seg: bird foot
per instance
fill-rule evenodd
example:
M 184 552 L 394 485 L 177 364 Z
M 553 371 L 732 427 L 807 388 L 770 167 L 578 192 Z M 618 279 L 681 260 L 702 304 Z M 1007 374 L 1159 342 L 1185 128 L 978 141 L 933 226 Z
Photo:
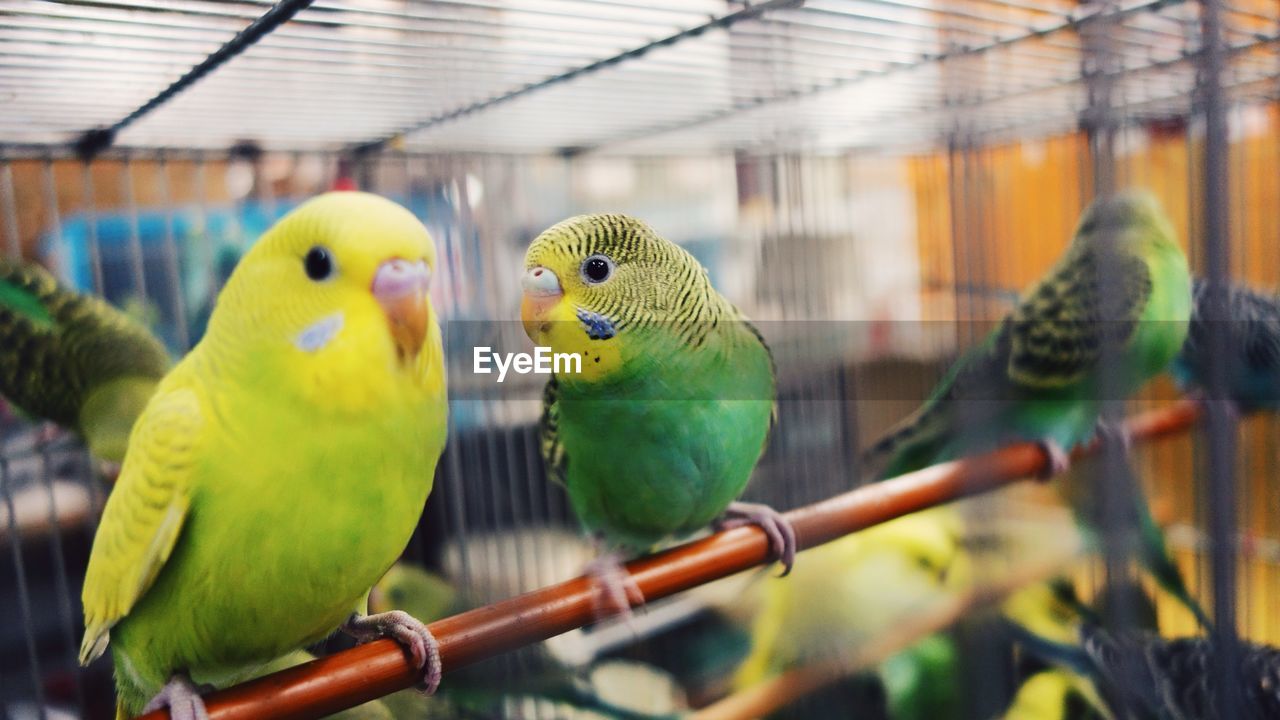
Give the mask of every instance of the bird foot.
M 1230 422 L 1236 423 L 1240 421 L 1244 414 L 1239 404 L 1230 398 L 1226 398 L 1216 401 L 1210 397 L 1208 393 L 1202 390 L 1195 390 L 1190 396 L 1201 408 L 1205 417 L 1209 416 L 1213 411 L 1215 406 L 1219 407 Z
M 717 524 L 717 529 L 723 530 L 750 525 L 755 525 L 761 527 L 768 537 L 773 554 L 783 565 L 781 576 L 785 577 L 791 570 L 794 563 L 797 547 L 796 533 L 790 521 L 777 511 L 767 505 L 743 502 L 732 502 L 727 509 L 724 516 Z
M 96 463 L 99 475 L 106 483 L 114 485 L 118 479 L 122 468 L 121 463 L 104 460 L 100 460 Z
M 1047 480 L 1065 472 L 1071 467 L 1071 460 L 1069 455 L 1065 450 L 1056 440 L 1046 438 L 1036 442 L 1044 452 L 1048 460 L 1048 464 L 1037 477 L 1041 480 Z
M 1095 433 L 1102 445 L 1118 445 L 1123 454 L 1128 455 L 1133 445 L 1132 434 L 1128 428 L 1121 422 L 1115 423 L 1100 419 L 1095 426 Z
M 627 570 L 620 555 L 615 552 L 603 552 L 585 566 L 584 574 L 592 580 L 594 585 L 593 602 L 593 611 L 597 622 L 616 615 L 628 620 L 632 614 L 632 607 L 645 604 L 644 596 L 637 583 Z
M 50 422 L 41 422 L 36 431 L 35 439 L 37 446 L 42 448 L 51 445 L 63 435 L 63 431 L 61 427 L 54 423 Z
M 405 612 L 397 610 L 388 612 L 362 616 L 354 613 L 340 629 L 361 643 L 365 643 L 383 637 L 392 639 L 408 650 L 417 669 L 423 671 L 422 690 L 425 695 L 434 695 L 442 679 L 442 666 L 438 642 L 424 623 Z
M 199 690 L 188 678 L 176 673 L 162 689 L 143 709 L 143 715 L 163 708 L 168 708 L 171 720 L 209 720 L 209 715 Z

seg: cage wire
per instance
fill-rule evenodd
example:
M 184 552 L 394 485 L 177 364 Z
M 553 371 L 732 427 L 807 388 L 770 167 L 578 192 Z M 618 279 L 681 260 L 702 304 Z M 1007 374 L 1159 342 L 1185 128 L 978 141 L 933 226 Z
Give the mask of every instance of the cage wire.
M 528 345 L 515 318 L 524 247 L 543 228 L 575 213 L 606 210 L 636 214 L 699 257 L 719 289 L 754 319 L 776 351 L 780 417 L 747 496 L 783 509 L 808 504 L 863 483 L 857 451 L 919 404 L 957 355 L 982 339 L 1065 248 L 1080 212 L 1093 198 L 1138 185 L 1160 197 L 1198 276 L 1280 286 L 1275 254 L 1280 148 L 1275 88 L 1280 9 L 1262 1 L 817 0 L 783 1 L 387 0 L 57 3 L 11 0 L 0 7 L 0 251 L 49 264 L 69 287 L 101 295 L 148 323 L 177 357 L 200 339 L 212 301 L 235 261 L 270 224 L 306 197 L 333 187 L 357 187 L 395 198 L 424 220 L 436 240 L 441 269 L 434 299 L 445 321 L 451 400 L 449 441 L 428 506 L 406 558 L 444 573 L 479 604 L 577 575 L 589 555 L 563 491 L 545 480 L 536 440 L 541 380 L 510 375 L 501 386 L 471 371 L 474 346 L 514 352 Z M 106 488 L 79 442 L 6 410 L 0 442 L 0 618 L 0 706 L 8 718 L 109 716 L 108 667 L 78 668 L 79 589 Z M 1217 408 L 1209 411 L 1206 434 L 1134 450 L 1133 475 L 1154 506 L 1196 597 L 1210 605 L 1219 624 L 1255 641 L 1280 642 L 1274 608 L 1279 572 L 1275 420 L 1263 413 L 1236 422 Z M 621 655 L 661 666 L 711 604 L 685 598 L 638 615 L 631 632 L 575 631 L 551 646 L 573 662 Z M 979 662 L 966 665 L 968 717 L 992 717 L 1017 687 L 1012 661 L 977 623 L 958 634 Z M 1111 512 L 1103 561 L 1073 572 L 1087 596 L 1123 578 L 1142 583 L 1121 539 L 1128 521 Z M 1115 454 L 1073 473 L 1109 498 L 1126 487 L 1127 464 Z M 860 691 L 846 687 L 793 706 L 795 717 L 829 717 Z M 1108 417 L 1172 400 L 1173 384 L 1161 378 L 1127 403 L 1109 403 Z M 1196 624 L 1177 603 L 1157 597 L 1161 629 L 1172 636 L 1194 634 Z M 1007 512 L 1007 497 L 970 506 L 972 526 Z M 519 674 L 537 660 L 519 652 L 493 661 L 494 673 Z M 553 707 L 508 707 L 511 716 L 561 717 Z

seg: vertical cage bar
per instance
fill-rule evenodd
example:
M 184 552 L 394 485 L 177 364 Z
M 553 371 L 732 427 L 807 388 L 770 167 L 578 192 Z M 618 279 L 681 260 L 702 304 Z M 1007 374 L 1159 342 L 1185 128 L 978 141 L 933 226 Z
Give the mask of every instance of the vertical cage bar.
M 1207 477 L 1209 522 L 1211 539 L 1211 580 L 1216 631 L 1215 645 L 1216 661 L 1212 666 L 1216 696 L 1212 701 L 1223 717 L 1238 717 L 1242 701 L 1238 673 L 1240 653 L 1235 602 L 1237 574 L 1237 495 L 1235 483 L 1235 422 L 1228 410 L 1229 334 L 1228 284 L 1230 279 L 1229 150 L 1226 98 L 1222 85 L 1226 64 L 1221 0 L 1200 0 L 1203 47 L 1199 57 L 1199 96 L 1205 127 L 1203 170 L 1203 247 L 1208 286 L 1208 392 L 1210 400 L 1206 428 L 1208 447 Z
M 133 179 L 133 157 L 126 157 L 122 165 L 122 182 L 128 219 L 128 248 L 130 269 L 133 284 L 132 289 L 136 296 L 135 301 L 144 304 L 150 300 L 145 277 L 145 260 L 141 237 L 135 185 Z
M 42 163 L 42 191 L 46 213 L 50 243 L 55 248 L 63 248 L 63 230 L 57 190 L 55 166 L 51 157 L 47 156 Z M 61 268 L 59 273 L 65 273 L 67 268 Z
M 94 291 L 101 295 L 105 292 L 101 253 L 98 234 L 96 203 L 91 161 L 87 160 L 82 163 L 82 190 L 84 209 L 84 215 L 87 231 L 86 236 L 91 274 Z
M 16 580 L 14 587 L 17 591 L 21 625 L 23 629 L 28 662 L 28 668 L 32 682 L 33 696 L 37 705 L 38 716 L 43 720 L 47 719 L 43 682 L 29 588 L 22 549 L 21 532 L 17 522 L 17 513 L 12 493 L 12 479 L 7 458 L 0 456 L 0 493 L 3 497 L 8 513 L 8 539 Z
M 171 311 L 174 317 L 175 341 L 180 351 L 185 352 L 190 346 L 190 342 L 178 249 L 174 232 L 174 211 L 169 185 L 169 165 L 165 153 L 160 153 L 156 160 L 156 171 L 158 198 L 164 214 L 163 223 L 163 243 L 166 277 L 172 293 L 172 304 Z
M 6 240 L 5 254 L 10 258 L 19 259 L 22 254 L 22 246 L 17 215 L 15 192 L 11 163 L 6 160 L 0 166 L 0 211 L 3 215 L 4 229 Z
M 78 625 L 76 619 L 70 585 L 67 576 L 69 566 L 66 562 L 63 543 L 63 527 L 59 517 L 49 443 L 41 443 L 39 447 L 39 474 L 46 493 L 48 517 L 50 532 L 50 548 L 53 565 L 59 616 L 64 645 L 67 652 L 68 667 L 74 668 L 78 666 L 78 653 L 79 645 L 74 634 Z M 84 693 L 81 674 L 75 672 L 74 696 L 77 709 L 84 708 Z M 91 472 L 88 481 L 94 482 Z

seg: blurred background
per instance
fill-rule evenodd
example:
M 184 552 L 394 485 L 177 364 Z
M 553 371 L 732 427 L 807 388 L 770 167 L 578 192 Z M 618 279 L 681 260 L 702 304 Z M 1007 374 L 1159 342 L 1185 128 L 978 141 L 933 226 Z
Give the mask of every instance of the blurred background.
M 69 287 L 103 296 L 157 332 L 176 358 L 199 340 L 217 291 L 242 253 L 282 214 L 318 191 L 359 188 L 409 206 L 433 232 L 441 259 L 434 294 L 446 324 L 452 401 L 450 439 L 428 507 L 406 558 L 440 574 L 477 604 L 578 575 L 588 555 L 562 490 L 545 481 L 535 442 L 541 378 L 512 375 L 502 384 L 471 372 L 473 346 L 528 350 L 517 319 L 523 249 L 540 230 L 574 213 L 631 212 L 699 257 L 718 289 L 758 323 L 778 356 L 781 416 L 748 495 L 785 510 L 859 486 L 859 450 L 922 402 L 949 362 L 990 328 L 1066 248 L 1081 210 L 1098 193 L 1133 186 L 1151 189 L 1163 204 L 1197 273 L 1212 242 L 1229 246 L 1232 277 L 1266 291 L 1280 285 L 1280 109 L 1276 104 L 1280 6 L 1260 0 L 1220 2 L 1223 73 L 1205 72 L 1205 4 L 1189 1 L 851 0 L 745 3 L 720 0 L 329 0 L 315 2 L 177 95 L 118 127 L 111 147 L 74 148 L 86 131 L 117 125 L 267 11 L 269 1 L 3 0 L 0 11 L 0 253 L 45 264 Z M 98 511 L 109 491 L 79 441 L 3 410 L 0 438 L 0 717 L 110 717 L 109 663 L 78 669 L 80 586 Z M 576 632 L 549 644 L 556 661 L 578 668 L 618 658 L 654 669 L 671 712 L 716 698 L 750 645 L 748 591 L 714 589 L 650 608 L 628 628 Z M 1242 635 L 1280 643 L 1280 533 L 1277 425 L 1262 414 L 1241 423 L 1235 481 L 1239 498 L 1236 606 Z M 1136 451 L 1139 474 L 1194 594 L 1207 598 L 1204 446 L 1187 435 Z M 1007 647 L 994 641 L 967 673 L 981 687 L 958 717 L 999 717 L 1021 679 Z M 1070 534 L 1051 489 L 1023 488 L 978 502 L 976 517 L 1013 517 L 1047 535 Z M 1211 114 L 1225 122 L 1229 237 L 1204 237 L 1205 151 Z M 857 685 L 792 706 L 796 717 L 871 717 L 877 702 Z M 1158 599 L 1160 630 L 1175 635 L 1195 633 L 1192 617 L 1174 602 Z M 1063 561 L 1086 596 L 1106 580 L 1100 564 Z M 1161 406 L 1177 394 L 1162 377 L 1131 402 L 1135 410 Z M 507 703 L 497 716 L 567 717 L 563 706 Z M 491 672 L 513 674 L 539 661 L 525 653 L 495 662 Z M 702 669 L 678 666 L 694 656 L 710 658 Z M 955 631 L 977 646 L 981 631 Z

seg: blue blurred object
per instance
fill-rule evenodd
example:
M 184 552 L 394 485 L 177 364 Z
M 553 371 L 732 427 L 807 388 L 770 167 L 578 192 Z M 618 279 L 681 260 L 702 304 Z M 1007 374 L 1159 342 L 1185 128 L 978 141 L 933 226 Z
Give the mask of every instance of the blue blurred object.
M 147 323 L 177 357 L 202 337 L 217 294 L 242 255 L 269 227 L 306 198 L 281 198 L 270 202 L 248 200 L 219 207 L 142 208 L 135 213 L 106 212 L 73 214 L 64 219 L 60 234 L 47 233 L 40 244 L 46 260 L 70 287 L 80 291 L 100 294 L 112 303 Z M 433 230 L 452 224 L 453 209 L 441 193 L 414 194 L 412 198 L 392 197 L 425 221 L 435 220 Z M 133 263 L 134 241 L 142 256 L 142 282 L 145 288 L 139 288 Z M 93 250 L 95 244 L 100 258 L 102 288 L 94 287 Z M 175 287 L 166 247 L 171 237 L 179 287 Z M 180 329 L 186 324 L 186 347 Z
M 298 200 L 279 200 L 269 203 L 252 201 L 204 209 L 193 207 L 140 209 L 136 214 L 112 212 L 78 214 L 65 218 L 59 235 L 45 235 L 42 245 L 45 256 L 67 284 L 78 291 L 99 293 L 110 302 L 150 321 L 151 328 L 175 354 L 183 354 L 179 316 L 188 327 L 188 345 L 199 339 L 213 297 L 238 257 L 278 218 L 298 204 Z M 138 285 L 133 260 L 134 241 L 142 259 L 142 289 Z M 100 259 L 102 288 L 95 288 L 93 252 L 95 245 Z M 171 237 L 179 287 L 175 287 L 166 244 Z

